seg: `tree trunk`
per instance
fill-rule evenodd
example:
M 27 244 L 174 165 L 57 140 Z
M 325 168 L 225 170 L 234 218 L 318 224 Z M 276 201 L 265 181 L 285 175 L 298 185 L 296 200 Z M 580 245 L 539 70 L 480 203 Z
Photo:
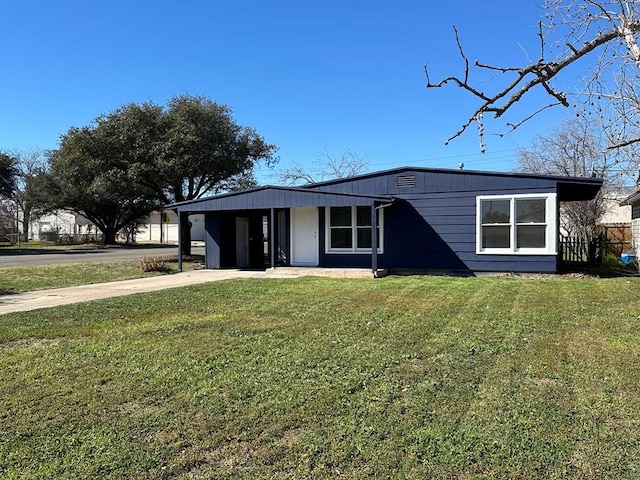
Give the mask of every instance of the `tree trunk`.
M 182 246 L 182 251 L 183 255 L 190 256 L 191 254 L 191 223 L 189 220 L 189 214 L 184 212 L 180 214 L 181 233 L 180 231 Z
M 106 245 L 115 245 L 117 244 L 116 240 L 117 230 L 113 228 L 104 228 L 106 229 L 101 229 L 104 238 L 103 239 L 103 243 Z
M 27 207 L 23 209 L 23 226 L 22 231 L 23 239 L 24 243 L 29 241 L 29 235 L 31 216 L 31 208 Z

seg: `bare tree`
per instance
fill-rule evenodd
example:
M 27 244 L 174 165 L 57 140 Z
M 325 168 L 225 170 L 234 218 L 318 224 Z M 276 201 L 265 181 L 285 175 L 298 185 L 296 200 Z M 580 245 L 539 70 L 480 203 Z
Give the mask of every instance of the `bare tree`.
M 46 170 L 47 166 L 47 152 L 36 149 L 30 149 L 26 150 L 15 150 L 10 153 L 17 159 L 16 165 L 18 170 L 16 186 L 16 190 L 14 198 L 21 213 L 19 219 L 21 235 L 24 240 L 28 242 L 30 225 L 33 216 L 43 212 L 36 198 L 38 195 L 34 190 L 38 188 L 34 185 L 34 180 L 36 176 Z
M 552 130 L 550 134 L 545 136 L 539 135 L 535 137 L 529 147 L 520 147 L 517 151 L 517 171 L 530 173 L 584 177 L 596 177 L 605 179 L 605 189 L 610 185 L 619 185 L 625 181 L 620 175 L 618 163 L 621 151 L 607 149 L 607 140 L 601 136 L 584 117 L 576 120 L 567 120 Z M 569 202 L 562 204 L 560 219 L 562 227 L 569 235 L 590 238 L 596 235 L 598 222 L 607 209 L 603 188 L 592 201 Z
M 439 88 L 452 84 L 464 90 L 480 101 L 479 105 L 469 116 L 458 131 L 448 139 L 446 143 L 462 135 L 474 122 L 478 127 L 480 147 L 484 153 L 484 117 L 489 114 L 498 119 L 533 91 L 546 91 L 548 101 L 534 106 L 517 122 L 505 122 L 505 130 L 497 135 L 508 134 L 544 110 L 559 105 L 576 107 L 576 115 L 596 115 L 608 136 L 608 148 L 619 148 L 640 142 L 640 96 L 638 90 L 640 83 L 640 47 L 637 42 L 640 29 L 640 3 L 636 0 L 545 0 L 545 18 L 539 22 L 539 49 L 538 60 L 519 66 L 498 66 L 477 61 L 471 64 L 464 51 L 458 32 L 454 26 L 455 38 L 465 69 L 461 76 L 450 76 L 438 81 L 432 81 L 426 66 L 427 88 Z M 553 85 L 555 77 L 571 68 L 574 73 L 576 65 L 583 65 L 582 85 L 573 92 L 559 90 Z M 487 73 L 492 91 L 483 91 L 485 78 L 478 80 L 470 78 L 472 73 Z
M 289 186 L 310 184 L 332 179 L 343 178 L 354 176 L 363 172 L 367 166 L 366 156 L 362 157 L 348 150 L 337 156 L 331 156 L 325 147 L 323 152 L 318 159 L 309 167 L 305 167 L 300 164 L 295 164 L 290 168 L 279 171 L 275 175 L 278 183 Z

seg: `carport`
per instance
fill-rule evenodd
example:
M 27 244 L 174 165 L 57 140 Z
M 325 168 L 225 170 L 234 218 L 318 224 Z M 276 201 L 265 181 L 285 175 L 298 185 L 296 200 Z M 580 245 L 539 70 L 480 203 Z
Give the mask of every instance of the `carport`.
M 231 268 L 252 268 L 261 269 L 279 266 L 318 266 L 319 252 L 325 242 L 321 238 L 323 207 L 369 207 L 371 212 L 371 271 L 377 273 L 377 210 L 392 205 L 394 198 L 387 196 L 328 192 L 292 187 L 265 186 L 253 189 L 168 205 L 165 207 L 175 209 L 180 213 L 201 213 L 205 215 L 205 266 L 210 269 Z M 179 240 L 179 267 L 181 270 L 182 244 Z

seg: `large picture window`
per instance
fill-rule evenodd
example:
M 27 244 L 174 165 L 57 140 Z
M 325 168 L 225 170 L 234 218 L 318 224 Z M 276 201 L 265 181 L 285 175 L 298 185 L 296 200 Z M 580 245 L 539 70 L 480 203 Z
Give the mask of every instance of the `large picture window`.
M 557 241 L 556 234 L 556 194 L 532 194 L 507 196 L 485 196 L 477 197 L 477 253 L 506 254 L 555 254 Z
M 326 212 L 326 251 L 334 253 L 370 253 L 372 246 L 371 230 L 372 226 L 371 217 L 371 206 L 349 206 L 347 207 L 327 207 Z M 377 226 L 377 233 L 378 253 L 382 252 L 382 228 L 383 215 L 381 209 L 376 210 Z

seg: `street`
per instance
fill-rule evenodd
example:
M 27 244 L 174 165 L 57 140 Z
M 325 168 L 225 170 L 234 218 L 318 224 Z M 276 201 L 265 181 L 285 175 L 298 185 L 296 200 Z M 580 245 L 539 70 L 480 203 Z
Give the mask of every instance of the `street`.
M 24 266 L 31 266 L 66 263 L 112 262 L 133 260 L 137 260 L 146 257 L 152 257 L 177 255 L 177 245 L 158 245 L 156 246 L 119 246 L 104 248 L 76 248 L 56 250 L 54 249 L 26 250 L 0 249 L 0 268 Z M 192 255 L 204 255 L 204 246 L 192 246 Z

